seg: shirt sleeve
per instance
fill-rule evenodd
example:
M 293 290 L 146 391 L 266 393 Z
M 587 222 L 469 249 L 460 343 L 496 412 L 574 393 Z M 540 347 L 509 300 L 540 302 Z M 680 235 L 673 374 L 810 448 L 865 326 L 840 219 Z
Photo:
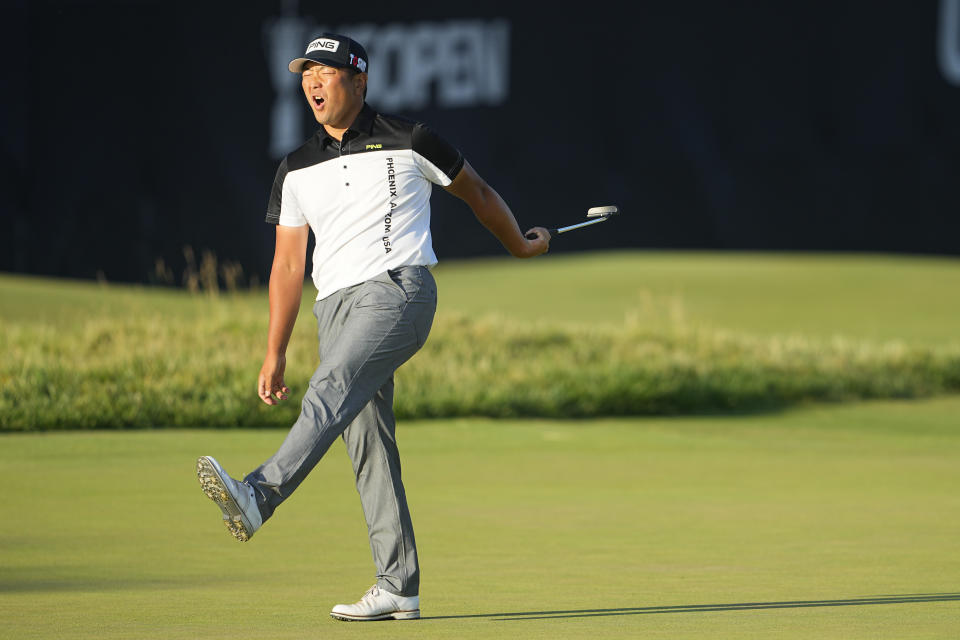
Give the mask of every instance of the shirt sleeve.
M 453 146 L 425 125 L 419 123 L 414 126 L 412 133 L 412 147 L 415 161 L 427 179 L 436 184 L 443 186 L 449 186 L 462 169 L 464 162 L 462 154 Z
M 295 197 L 291 192 L 290 185 L 287 179 L 287 161 L 285 157 L 277 171 L 270 195 L 265 219 L 268 224 L 287 226 L 302 226 L 308 222 L 297 205 Z

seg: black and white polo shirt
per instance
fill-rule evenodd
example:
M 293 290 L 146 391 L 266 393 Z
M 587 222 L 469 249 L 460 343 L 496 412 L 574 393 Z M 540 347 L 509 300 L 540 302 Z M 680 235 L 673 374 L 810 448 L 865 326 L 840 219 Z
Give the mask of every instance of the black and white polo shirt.
M 430 197 L 433 184 L 448 186 L 461 170 L 464 162 L 461 153 L 425 126 L 403 118 L 378 114 L 367 104 L 339 143 L 321 127 L 315 135 L 281 162 L 271 192 L 266 218 L 268 223 L 290 226 L 310 225 L 316 240 L 312 274 L 319 300 L 343 288 L 363 282 L 389 269 L 412 265 L 432 266 L 437 263 L 430 232 Z

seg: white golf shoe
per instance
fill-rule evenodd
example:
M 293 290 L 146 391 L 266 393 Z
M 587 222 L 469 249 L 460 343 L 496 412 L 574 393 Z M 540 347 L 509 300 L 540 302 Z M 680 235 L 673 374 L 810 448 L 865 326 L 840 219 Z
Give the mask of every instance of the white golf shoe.
M 228 475 L 215 459 L 209 456 L 202 456 L 197 461 L 197 473 L 203 492 L 221 508 L 224 522 L 231 534 L 240 541 L 247 541 L 262 526 L 262 518 L 258 508 L 253 488 L 246 484 L 235 480 Z
M 419 596 L 405 597 L 396 595 L 380 589 L 375 584 L 356 604 L 350 605 L 339 604 L 333 607 L 330 615 L 334 618 L 345 621 L 370 621 L 390 619 L 407 620 L 420 618 Z

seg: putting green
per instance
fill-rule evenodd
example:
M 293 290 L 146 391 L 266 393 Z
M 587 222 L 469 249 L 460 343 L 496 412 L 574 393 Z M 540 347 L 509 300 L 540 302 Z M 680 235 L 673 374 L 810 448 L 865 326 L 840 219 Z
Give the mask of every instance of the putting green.
M 201 493 L 192 471 L 197 454 L 213 454 L 237 476 L 273 452 L 284 434 L 276 430 L 173 430 L 4 435 L 0 452 L 6 486 L 0 530 L 0 638 L 302 638 L 306 637 L 423 638 L 954 638 L 960 618 L 960 556 L 955 547 L 960 526 L 960 397 L 909 403 L 889 402 L 806 408 L 777 415 L 566 422 L 459 420 L 400 424 L 399 435 L 422 561 L 422 621 L 348 625 L 328 618 L 330 605 L 357 599 L 374 580 L 365 530 L 344 447 L 338 442 L 296 494 L 248 544 L 236 543 L 219 522 L 219 511 Z

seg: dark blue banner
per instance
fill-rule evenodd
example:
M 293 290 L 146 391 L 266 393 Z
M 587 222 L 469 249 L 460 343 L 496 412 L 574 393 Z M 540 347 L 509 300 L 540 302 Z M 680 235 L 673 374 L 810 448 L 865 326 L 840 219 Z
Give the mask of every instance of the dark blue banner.
M 310 2 L 217 3 L 127 2 L 22 2 L 5 8 L 1 270 L 126 281 L 181 280 L 189 246 L 197 263 L 205 249 L 264 281 L 272 255 L 273 229 L 262 221 L 278 158 L 312 134 L 315 125 L 287 62 L 322 30 L 343 32 L 364 43 L 370 58 L 369 102 L 377 109 L 425 121 L 447 138 L 509 203 L 523 226 L 560 226 L 580 221 L 589 207 L 616 204 L 620 218 L 555 240 L 554 252 L 607 248 L 685 248 L 876 251 L 960 254 L 960 0 L 899 5 L 853 2 L 784 4 L 687 2 L 634 6 L 592 2 L 588 11 L 572 13 L 498 2 L 452 8 L 445 13 L 376 0 L 357 8 Z M 504 253 L 464 204 L 437 188 L 433 200 L 433 236 L 439 258 Z

